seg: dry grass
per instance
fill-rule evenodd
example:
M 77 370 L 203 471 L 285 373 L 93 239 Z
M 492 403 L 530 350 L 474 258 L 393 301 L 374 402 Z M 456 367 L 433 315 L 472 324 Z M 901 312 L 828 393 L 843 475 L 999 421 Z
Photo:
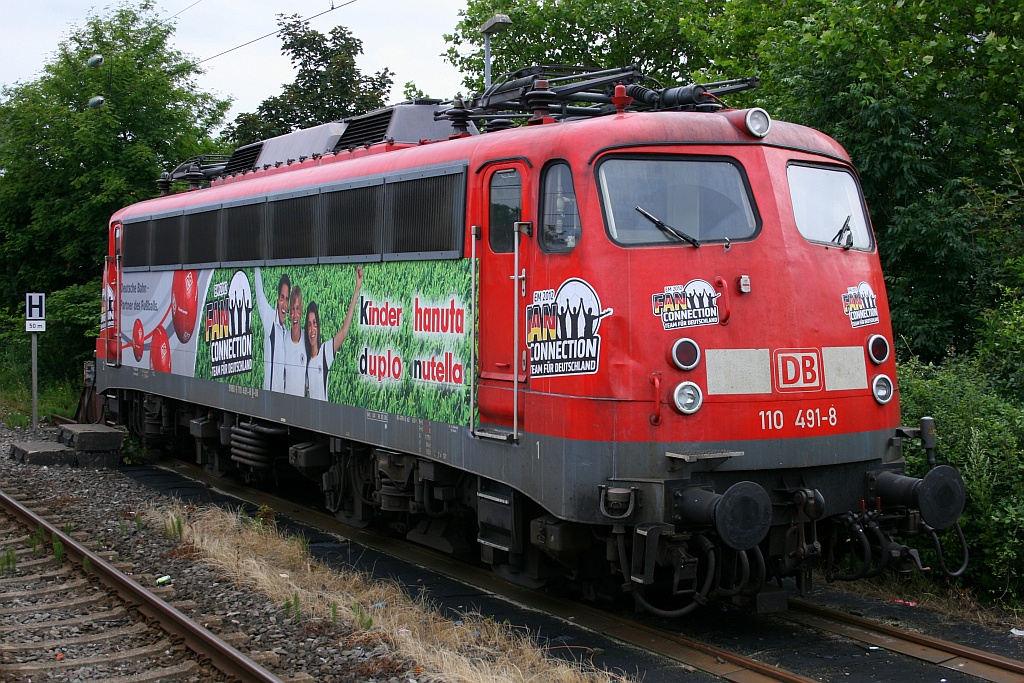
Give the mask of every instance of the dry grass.
M 396 584 L 377 581 L 355 571 L 339 572 L 311 558 L 303 540 L 278 534 L 268 514 L 255 519 L 213 507 L 200 509 L 181 506 L 161 511 L 163 529 L 183 529 L 180 542 L 201 550 L 204 562 L 229 575 L 237 585 L 259 591 L 288 610 L 291 617 L 323 626 L 335 623 L 364 632 L 359 638 L 371 645 L 384 644 L 397 654 L 415 662 L 418 679 L 457 683 L 595 683 L 628 681 L 625 677 L 598 670 L 584 663 L 575 664 L 551 657 L 526 636 L 507 625 L 497 623 L 477 615 L 466 615 L 456 623 L 443 617 L 426 603 L 412 599 Z

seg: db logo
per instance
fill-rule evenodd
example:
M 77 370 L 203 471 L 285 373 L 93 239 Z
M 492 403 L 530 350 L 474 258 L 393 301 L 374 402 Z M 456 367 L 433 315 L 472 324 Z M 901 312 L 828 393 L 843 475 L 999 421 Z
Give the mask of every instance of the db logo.
M 821 369 L 822 365 L 820 351 L 816 349 L 780 349 L 773 352 L 776 387 L 780 392 L 811 391 L 818 391 L 822 389 Z

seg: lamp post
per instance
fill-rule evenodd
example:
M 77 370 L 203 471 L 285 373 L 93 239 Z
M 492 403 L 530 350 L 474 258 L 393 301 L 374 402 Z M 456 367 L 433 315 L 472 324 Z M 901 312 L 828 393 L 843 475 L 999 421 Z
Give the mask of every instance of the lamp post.
M 484 34 L 484 41 L 485 55 L 484 59 L 485 77 L 485 91 L 491 86 L 491 35 L 499 33 L 507 29 L 513 22 L 506 14 L 496 14 L 483 24 L 479 31 Z

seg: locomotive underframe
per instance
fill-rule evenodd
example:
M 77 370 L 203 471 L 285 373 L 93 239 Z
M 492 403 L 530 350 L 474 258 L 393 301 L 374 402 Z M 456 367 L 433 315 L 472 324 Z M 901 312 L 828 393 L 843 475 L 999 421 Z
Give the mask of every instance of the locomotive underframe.
M 536 588 L 558 578 L 575 582 L 590 596 L 626 589 L 651 611 L 660 612 L 643 597 L 649 588 L 658 602 L 687 603 L 687 609 L 711 598 L 753 599 L 759 611 L 784 609 L 784 602 L 764 585 L 768 578 L 794 576 L 803 588 L 816 561 L 845 561 L 843 568 L 829 570 L 835 579 L 860 578 L 880 563 L 877 556 L 905 563 L 914 556 L 893 537 L 920 532 L 920 517 L 907 501 L 883 501 L 872 495 L 872 472 L 902 473 L 902 441 L 890 432 L 833 437 L 802 445 L 794 440 L 732 444 L 727 452 L 707 443 L 688 455 L 682 444 L 621 444 L 569 441 L 525 433 L 517 444 L 477 438 L 469 429 L 295 399 L 264 391 L 255 396 L 233 394 L 228 386 L 140 370 L 99 368 L 98 383 L 112 413 L 154 447 L 193 439 L 197 462 L 216 474 L 236 472 L 252 484 L 292 471 L 318 483 L 328 509 L 345 522 L 359 526 L 383 524 L 417 542 L 457 555 L 476 554 L 508 580 Z M 738 496 L 738 523 L 722 522 L 720 498 L 744 487 L 761 487 L 768 495 L 772 511 L 749 547 L 729 537 L 743 534 L 749 496 Z M 801 447 L 821 453 L 824 440 L 833 459 L 825 466 L 776 469 L 774 463 L 799 461 Z M 845 453 L 878 453 L 875 459 L 842 461 Z M 843 550 L 871 528 L 870 545 Z M 294 417 L 271 422 L 268 413 Z M 865 482 L 858 490 L 849 484 L 858 477 Z M 682 503 L 696 496 L 696 507 Z

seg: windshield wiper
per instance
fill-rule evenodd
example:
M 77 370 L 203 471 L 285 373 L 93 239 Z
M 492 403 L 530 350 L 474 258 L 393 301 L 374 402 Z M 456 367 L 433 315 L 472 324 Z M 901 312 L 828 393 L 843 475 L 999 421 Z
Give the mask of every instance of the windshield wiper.
M 681 241 L 684 241 L 696 248 L 700 247 L 700 242 L 696 239 L 678 229 L 668 225 L 638 205 L 635 209 L 654 224 L 665 233 Z
M 852 229 L 850 226 L 852 215 L 848 215 L 844 223 L 832 240 L 832 242 L 840 246 L 845 250 L 849 250 L 854 244 Z

